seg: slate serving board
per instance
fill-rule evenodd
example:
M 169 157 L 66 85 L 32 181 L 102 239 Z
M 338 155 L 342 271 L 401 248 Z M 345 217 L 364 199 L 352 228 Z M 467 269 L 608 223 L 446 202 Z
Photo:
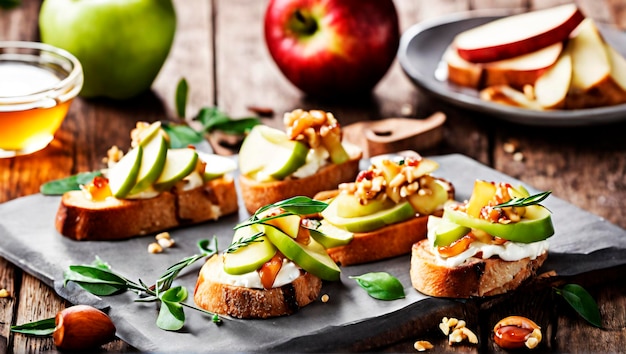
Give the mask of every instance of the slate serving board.
M 166 352 L 231 351 L 331 351 L 347 348 L 354 343 L 385 335 L 389 331 L 409 323 L 416 318 L 453 305 L 453 300 L 428 298 L 411 288 L 409 273 L 410 256 L 343 268 L 340 282 L 324 282 L 322 292 L 331 298 L 326 304 L 318 300 L 291 316 L 262 320 L 226 320 L 219 326 L 212 323 L 209 317 L 186 309 L 186 326 L 179 332 L 161 331 L 155 324 L 158 311 L 154 303 L 134 303 L 135 294 L 129 293 L 99 298 L 84 291 L 71 283 L 65 288 L 62 283 L 63 272 L 70 264 L 90 264 L 97 256 L 110 264 L 113 270 L 131 279 L 152 282 L 170 265 L 183 258 L 197 253 L 196 241 L 218 235 L 220 250 L 230 243 L 233 225 L 249 216 L 242 208 L 238 215 L 228 216 L 218 221 L 170 231 L 178 245 L 161 254 L 148 254 L 147 245 L 154 240 L 152 235 L 123 241 L 109 242 L 76 242 L 61 236 L 54 228 L 54 219 L 60 198 L 40 195 L 33 195 L 0 204 L 0 255 L 54 288 L 60 296 L 75 304 L 88 304 L 107 309 L 117 328 L 119 337 L 140 350 Z M 556 233 L 550 240 L 550 256 L 541 271 L 553 270 L 564 277 L 626 264 L 626 230 L 551 195 L 543 204 L 552 211 Z M 510 182 L 516 185 L 520 182 L 464 156 L 457 154 L 432 157 L 441 164 L 435 175 L 449 179 L 455 186 L 458 201 L 469 198 L 475 179 Z M 407 298 L 393 301 L 382 301 L 371 298 L 349 276 L 384 270 L 397 277 L 404 286 Z M 180 276 L 175 283 L 185 286 L 192 294 L 200 265 L 199 261 Z M 368 162 L 364 160 L 361 167 L 366 169 Z M 527 185 L 531 193 L 538 191 Z

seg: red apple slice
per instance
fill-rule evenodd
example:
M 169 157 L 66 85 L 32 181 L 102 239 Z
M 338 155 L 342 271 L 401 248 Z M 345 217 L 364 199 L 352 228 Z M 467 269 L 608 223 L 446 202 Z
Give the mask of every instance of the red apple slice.
M 496 20 L 463 32 L 456 36 L 453 43 L 461 57 L 471 62 L 482 63 L 496 61 L 511 58 L 533 52 L 547 46 L 567 39 L 571 31 L 575 29 L 584 17 L 575 4 L 569 4 L 511 16 Z
M 564 106 L 569 89 L 572 77 L 572 61 L 569 53 L 566 49 L 561 55 L 556 63 L 551 67 L 540 77 L 536 81 L 534 89 L 535 98 L 540 105 L 547 109 L 560 109 Z
M 456 50 L 451 47 L 445 53 L 443 59 L 446 63 L 448 67 L 448 79 L 457 85 L 475 88 L 498 85 L 508 85 L 519 89 L 528 84 L 532 85 L 542 75 L 545 70 L 554 65 L 563 49 L 563 44 L 559 42 L 531 53 L 508 59 L 499 61 L 481 64 L 469 62 L 459 56 Z
M 558 42 L 533 52 L 512 58 L 485 64 L 484 86 L 503 85 L 508 85 L 515 88 L 521 88 L 528 84 L 532 85 L 545 71 L 556 63 L 563 49 L 563 42 Z

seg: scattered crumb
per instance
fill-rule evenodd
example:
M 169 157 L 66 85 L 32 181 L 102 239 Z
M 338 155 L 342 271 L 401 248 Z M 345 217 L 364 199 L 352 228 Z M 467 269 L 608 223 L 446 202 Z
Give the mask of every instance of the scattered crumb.
M 163 252 L 163 248 L 157 243 L 155 242 L 148 244 L 148 252 L 152 254 L 160 253 Z
M 10 294 L 8 290 L 4 288 L 0 289 L 0 298 L 6 298 L 10 297 Z
M 515 152 L 513 155 L 513 160 L 517 162 L 520 162 L 524 160 L 524 156 L 522 152 Z
M 401 114 L 406 117 L 413 115 L 414 111 L 413 107 L 411 104 L 407 103 L 401 105 Z
M 414 344 L 414 348 L 418 351 L 425 351 L 433 348 L 434 347 L 430 342 L 422 340 L 418 341 L 417 340 Z
M 328 294 L 324 294 L 321 296 L 321 300 L 323 303 L 327 303 L 329 300 L 329 296 Z

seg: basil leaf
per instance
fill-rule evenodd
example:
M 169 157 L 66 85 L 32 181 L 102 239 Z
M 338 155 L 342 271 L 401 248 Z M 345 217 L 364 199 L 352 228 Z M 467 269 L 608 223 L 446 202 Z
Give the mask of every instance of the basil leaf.
M 176 89 L 175 100 L 176 107 L 177 113 L 179 117 L 184 119 L 186 115 L 186 108 L 188 96 L 188 84 L 185 78 L 182 78 L 179 82 Z
M 576 284 L 567 284 L 560 288 L 555 288 L 556 293 L 562 296 L 566 301 L 581 317 L 594 326 L 601 328 L 602 326 L 601 314 L 595 301 L 591 295 L 582 287 Z
M 168 290 L 161 295 L 161 305 L 158 317 L 156 323 L 158 327 L 165 330 L 174 331 L 181 329 L 184 326 L 185 318 L 183 307 L 180 302 L 185 300 L 187 296 L 187 291 L 185 287 L 178 286 Z
M 351 276 L 350 279 L 355 279 L 360 286 L 367 291 L 370 296 L 376 299 L 385 300 L 394 300 L 406 297 L 405 296 L 404 289 L 401 283 L 398 279 L 386 272 L 370 272 L 372 273 L 367 273 L 360 276 Z
M 74 265 L 69 267 L 68 271 L 64 272 L 64 285 L 71 281 L 75 283 L 92 294 L 100 296 L 108 296 L 128 289 L 128 285 L 126 280 L 107 270 L 103 269 L 98 266 L 82 266 Z
M 101 171 L 95 171 L 93 172 L 85 172 L 76 174 L 69 177 L 55 180 L 44 183 L 40 188 L 40 193 L 47 195 L 61 195 L 68 191 L 75 190 L 79 190 L 81 185 L 87 184 L 91 182 L 95 177 L 103 175 Z
M 167 133 L 170 139 L 170 147 L 174 149 L 177 148 L 183 148 L 189 145 L 198 143 L 204 140 L 203 135 L 187 125 L 181 124 L 165 123 L 165 121 L 162 125 L 162 129 Z
M 47 336 L 51 335 L 54 331 L 55 327 L 55 317 L 37 321 L 15 326 L 11 326 L 11 331 L 14 332 L 38 336 Z
M 216 107 L 203 107 L 200 111 L 195 119 L 201 123 L 203 127 L 204 131 L 209 132 L 213 130 L 215 126 L 226 123 L 230 122 L 231 118 L 226 114 L 220 110 Z
M 233 119 L 227 122 L 219 123 L 213 125 L 212 130 L 218 130 L 228 134 L 237 135 L 242 135 L 246 134 L 255 126 L 261 124 L 260 118 L 252 117 L 246 118 Z

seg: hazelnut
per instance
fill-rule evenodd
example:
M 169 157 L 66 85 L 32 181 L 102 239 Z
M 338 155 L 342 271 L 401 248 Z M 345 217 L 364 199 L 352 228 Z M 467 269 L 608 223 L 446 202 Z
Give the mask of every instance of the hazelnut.
M 495 325 L 493 330 L 494 334 L 493 339 L 497 345 L 504 349 L 514 349 L 521 348 L 525 346 L 532 350 L 534 348 L 541 342 L 542 336 L 540 328 L 536 323 L 529 319 L 521 316 L 510 316 L 501 320 Z
M 53 335 L 54 343 L 57 348 L 67 350 L 83 350 L 97 347 L 112 341 L 115 337 L 116 328 L 107 314 L 93 307 L 86 305 L 76 305 L 65 309 L 56 314 L 55 321 L 56 326 Z

